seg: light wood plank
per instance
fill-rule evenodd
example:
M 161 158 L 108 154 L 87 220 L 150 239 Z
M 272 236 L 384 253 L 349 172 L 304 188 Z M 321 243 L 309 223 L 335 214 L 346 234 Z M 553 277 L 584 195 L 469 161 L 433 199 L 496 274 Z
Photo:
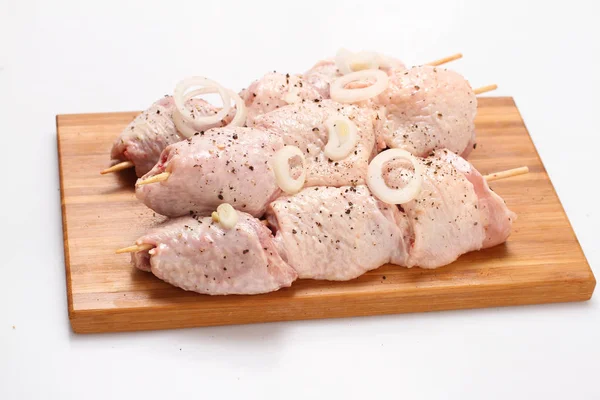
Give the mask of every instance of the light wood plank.
M 146 208 L 135 199 L 133 170 L 101 177 L 99 171 L 109 166 L 108 155 L 113 140 L 137 112 L 102 114 L 58 115 L 57 123 L 69 316 L 73 330 L 80 333 L 146 330 L 290 320 L 358 316 L 588 300 L 594 290 L 595 280 L 512 98 L 481 98 L 477 120 L 478 144 L 470 159 L 483 174 L 525 165 L 530 167 L 530 174 L 491 183 L 493 187 L 519 216 L 508 244 L 465 255 L 451 265 L 435 270 L 409 269 L 388 265 L 348 282 L 297 281 L 289 288 L 265 295 L 213 297 L 186 292 L 162 282 L 151 274 L 135 270 L 129 265 L 129 255 L 114 255 L 115 249 L 129 245 L 148 228 L 165 219 Z

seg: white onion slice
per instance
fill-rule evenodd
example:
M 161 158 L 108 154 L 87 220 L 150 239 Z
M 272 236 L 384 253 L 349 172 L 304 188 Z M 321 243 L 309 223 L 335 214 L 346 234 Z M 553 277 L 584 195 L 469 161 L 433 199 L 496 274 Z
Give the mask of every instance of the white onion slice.
M 306 178 L 306 163 L 304 155 L 298 147 L 294 146 L 288 146 L 286 145 L 275 153 L 272 165 L 278 186 L 287 194 L 294 194 L 300 191 L 304 185 Z M 289 160 L 296 156 L 301 157 L 302 167 L 302 171 L 299 177 L 295 179 L 291 178 L 290 171 Z
M 344 75 L 352 72 L 351 67 L 350 69 L 349 61 L 353 54 L 352 52 L 344 48 L 340 48 L 336 54 L 335 59 L 335 63 L 337 68 L 343 76 Z
M 173 120 L 178 131 L 183 135 L 188 138 L 192 137 L 198 130 L 204 129 L 218 122 L 218 121 L 211 123 L 202 123 L 202 121 L 206 121 L 204 115 L 199 118 L 192 118 L 192 121 L 198 121 L 202 124 L 194 125 L 186 122 L 177 108 L 173 114 Z M 233 98 L 236 108 L 236 115 L 228 125 L 235 126 L 242 126 L 245 124 L 247 115 L 247 109 L 244 101 L 239 95 L 230 89 L 226 89 L 227 93 Z M 208 94 L 219 93 L 218 87 L 204 87 L 192 91 L 186 94 L 184 98 L 184 105 L 189 100 L 199 95 Z
M 330 97 L 335 101 L 343 103 L 353 103 L 369 99 L 378 95 L 384 91 L 388 86 L 389 79 L 387 74 L 383 71 L 376 69 L 370 69 L 350 73 L 335 80 L 330 87 Z M 346 89 L 345 86 L 351 82 L 368 79 L 376 79 L 375 83 L 367 87 L 355 89 Z
M 346 117 L 339 116 L 337 117 L 331 117 L 325 122 L 328 132 L 328 142 L 324 149 L 324 154 L 330 159 L 334 161 L 342 160 L 348 156 L 356 146 L 358 142 L 358 130 L 355 124 Z
M 379 54 L 374 52 L 363 51 L 355 53 L 349 62 L 350 69 L 353 71 L 356 71 L 372 69 L 378 69 L 380 65 L 379 64 Z
M 192 125 L 192 127 L 198 130 L 205 126 L 217 123 L 223 119 L 228 114 L 231 107 L 230 95 L 228 90 L 216 82 L 204 77 L 197 76 L 184 79 L 177 84 L 175 88 L 173 97 L 178 111 L 183 119 Z M 197 118 L 192 118 L 187 111 L 185 105 L 186 101 L 192 97 L 186 96 L 186 91 L 192 86 L 202 86 L 202 88 L 194 91 L 195 94 L 212 93 L 209 91 L 204 92 L 203 90 L 215 90 L 221 97 L 223 104 L 223 108 L 216 114 L 209 116 L 204 116 Z
M 237 212 L 231 205 L 227 203 L 223 203 L 218 206 L 216 212 L 212 212 L 212 218 L 215 222 L 219 222 L 223 228 L 232 229 L 237 224 L 239 216 Z
M 389 149 L 378 154 L 371 162 L 368 167 L 367 184 L 373 195 L 382 201 L 389 204 L 403 204 L 408 202 L 417 197 L 421 190 L 423 178 L 424 168 L 423 164 L 411 154 L 407 151 L 400 149 Z M 411 180 L 405 187 L 398 189 L 390 188 L 386 183 L 383 176 L 383 168 L 386 163 L 395 159 L 403 159 L 408 161 L 414 166 L 414 175 Z
M 236 93 L 229 89 L 229 95 L 233 98 L 236 108 L 236 112 L 235 116 L 232 120 L 227 126 L 243 126 L 246 122 L 247 113 L 247 109 L 244 100 Z

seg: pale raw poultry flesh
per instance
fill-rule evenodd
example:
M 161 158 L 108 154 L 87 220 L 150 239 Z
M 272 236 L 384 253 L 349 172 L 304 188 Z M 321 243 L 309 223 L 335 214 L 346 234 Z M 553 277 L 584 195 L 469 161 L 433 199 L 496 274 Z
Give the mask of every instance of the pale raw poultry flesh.
M 304 154 L 307 174 L 305 186 L 336 186 L 364 184 L 365 182 L 368 164 L 376 152 L 374 126 L 377 115 L 373 110 L 335 102 L 331 100 L 317 101 L 312 100 L 285 106 L 257 117 L 253 123 L 254 127 L 277 134 L 282 137 L 285 145 L 292 145 L 298 147 Z M 328 141 L 328 131 L 324 123 L 331 117 L 346 117 L 357 126 L 359 139 L 355 148 L 345 159 L 338 161 L 332 161 L 325 155 L 323 150 Z
M 245 102 L 247 109 L 247 124 L 250 126 L 256 117 L 289 104 L 300 102 L 303 100 L 308 101 L 321 100 L 322 97 L 318 90 L 298 75 L 283 74 L 275 72 L 265 74 L 262 78 L 255 81 L 246 89 L 242 90 L 240 95 Z
M 507 207 L 503 200 L 489 189 L 486 181 L 472 165 L 451 151 L 445 149 L 435 151 L 433 155 L 421 160 L 425 167 L 421 192 L 415 199 L 400 206 L 410 222 L 412 239 L 407 266 L 419 266 L 423 268 L 435 268 L 449 264 L 465 253 L 493 246 L 505 242 L 510 232 L 512 224 L 516 217 Z M 414 174 L 402 161 L 391 161 L 384 166 L 384 176 L 388 185 L 393 188 L 401 188 Z
M 147 174 L 141 179 L 146 179 L 166 171 L 171 173 L 166 181 L 137 186 L 136 196 L 149 207 L 160 214 L 171 217 L 183 216 L 191 212 L 201 215 L 209 215 L 220 203 L 229 203 L 235 208 L 255 216 L 261 216 L 270 202 L 280 195 L 281 191 L 276 183 L 270 162 L 276 151 L 283 147 L 283 141 L 279 136 L 252 128 L 238 127 L 225 127 L 212 129 L 170 146 L 163 152 L 160 162 Z
M 295 270 L 282 260 L 274 247 L 270 231 L 258 220 L 245 213 L 238 212 L 239 220 L 233 229 L 224 229 L 209 217 L 203 218 L 184 217 L 172 220 L 148 233 L 139 239 L 137 243 L 155 245 L 154 250 L 132 253 L 132 262 L 135 267 L 146 271 L 150 271 L 159 278 L 182 289 L 212 295 L 245 294 L 256 294 L 274 291 L 289 286 L 297 277 Z
M 172 96 L 165 96 L 153 104 L 134 119 L 123 131 L 116 140 L 111 151 L 111 159 L 116 160 L 133 162 L 138 177 L 142 176 L 152 169 L 159 159 L 162 152 L 167 146 L 185 139 L 177 130 L 173 121 L 173 115 L 176 107 Z M 219 110 L 203 100 L 195 99 L 187 101 L 191 114 L 204 116 L 216 114 Z M 221 122 L 207 127 L 221 126 Z
M 310 69 L 303 74 L 303 79 L 317 89 L 323 98 L 330 98 L 330 84 L 336 79 L 342 76 L 332 57 L 328 59 L 319 61 Z M 389 66 L 379 68 L 387 72 L 393 67 L 397 71 L 405 70 L 406 68 L 404 64 L 400 61 L 387 56 L 387 59 Z
M 475 133 L 474 121 L 477 110 L 477 100 L 469 83 L 460 74 L 438 67 L 420 66 L 404 70 L 391 70 L 389 88 L 368 103 L 384 107 L 386 117 L 381 120 L 382 141 L 390 148 L 400 148 L 408 151 L 417 156 L 425 156 L 434 150 L 446 148 L 458 154 L 468 155 L 474 143 Z
M 372 196 L 365 185 L 336 188 L 324 187 L 307 188 L 294 196 L 282 197 L 271 203 L 267 212 L 267 219 L 276 232 L 275 238 L 276 246 L 282 256 L 297 272 L 301 279 L 349 280 L 357 277 L 370 270 L 375 269 L 386 263 L 405 265 L 407 257 L 406 240 L 403 236 L 407 230 L 406 220 L 396 206 L 383 203 Z

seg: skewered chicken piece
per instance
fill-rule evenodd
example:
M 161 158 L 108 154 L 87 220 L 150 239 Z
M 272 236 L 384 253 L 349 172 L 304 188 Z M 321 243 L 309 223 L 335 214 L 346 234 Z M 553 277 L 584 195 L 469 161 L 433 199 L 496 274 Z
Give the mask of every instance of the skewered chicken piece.
M 317 62 L 314 66 L 303 74 L 303 78 L 317 89 L 323 98 L 330 98 L 330 86 L 333 81 L 338 78 L 349 72 L 362 70 L 375 67 L 387 72 L 391 69 L 399 71 L 408 69 L 400 60 L 390 57 L 371 52 L 364 52 L 352 53 L 346 50 L 342 49 L 335 58 L 331 58 Z M 462 54 L 458 53 L 451 56 L 445 57 L 426 64 L 426 65 L 437 66 L 462 58 Z M 340 71 L 341 66 L 345 71 Z
M 172 220 L 146 234 L 137 241 L 139 247 L 147 249 L 132 254 L 132 264 L 141 270 L 150 271 L 159 278 L 185 290 L 212 295 L 243 294 L 256 294 L 275 291 L 283 287 L 288 287 L 297 277 L 297 272 L 281 259 L 274 246 L 271 232 L 260 221 L 245 213 L 238 212 L 239 220 L 234 228 L 226 229 L 209 217 L 202 218 L 184 217 Z
M 304 152 L 303 170 L 306 176 L 304 186 L 328 185 L 333 186 L 364 184 L 369 162 L 375 152 L 375 136 L 373 129 L 376 115 L 374 111 L 350 105 L 344 105 L 327 100 L 322 102 L 307 102 L 285 106 L 258 117 L 255 121 L 255 129 L 243 128 L 233 131 L 222 128 L 208 131 L 185 142 L 173 145 L 166 149 L 162 156 L 163 161 L 137 183 L 139 198 L 148 206 L 158 213 L 169 216 L 182 216 L 191 211 L 203 214 L 213 209 L 221 200 L 232 204 L 235 208 L 260 217 L 270 201 L 279 195 L 277 177 L 271 170 L 275 153 L 283 144 L 295 146 Z M 354 137 L 357 141 L 349 146 L 338 161 L 334 153 L 329 152 L 327 146 L 332 139 L 332 123 L 356 130 Z M 227 146 L 213 141 L 219 138 L 225 139 L 228 131 L 236 140 L 229 139 Z M 265 145 L 262 136 L 271 141 L 269 150 L 265 151 Z
M 139 115 L 127 126 L 116 140 L 111 151 L 111 159 L 123 161 L 117 165 L 102 171 L 103 174 L 134 166 L 138 177 L 142 176 L 152 169 L 159 158 L 162 151 L 169 145 L 183 140 L 185 137 L 179 134 L 173 121 L 173 114 L 176 109 L 174 101 L 172 96 L 166 96 L 153 104 L 146 110 Z M 200 99 L 195 99 L 188 102 L 191 112 L 195 115 L 209 115 L 216 114 L 218 110 L 210 104 Z M 221 123 L 217 123 L 210 127 L 223 125 Z
M 331 82 L 342 75 L 334 59 L 329 59 L 319 62 L 305 74 L 283 74 L 275 72 L 268 73 L 260 79 L 255 81 L 246 89 L 240 93 L 246 104 L 248 111 L 247 119 L 248 125 L 251 125 L 256 117 L 286 105 L 306 101 L 326 99 L 330 98 L 329 86 Z M 371 67 L 371 63 L 376 59 L 378 67 L 385 71 L 394 68 L 400 70 L 407 69 L 402 62 L 393 58 L 369 52 L 360 52 L 355 54 L 347 67 L 349 71 L 363 69 Z M 461 53 L 432 62 L 436 65 L 440 65 L 462 57 Z
M 462 254 L 503 243 L 507 239 L 515 217 L 500 197 L 490 190 L 482 176 L 466 161 L 448 150 L 441 150 L 422 160 L 425 166 L 422 189 L 417 198 L 399 207 L 383 203 L 372 196 L 366 186 L 334 188 L 307 188 L 293 196 L 277 198 L 267 209 L 267 218 L 275 233 L 275 243 L 283 259 L 297 271 L 300 278 L 335 280 L 349 280 L 387 263 L 410 267 L 437 268 L 455 261 Z M 388 172 L 387 180 L 389 185 L 402 186 L 413 174 L 400 163 L 392 162 L 384 167 Z
M 484 178 L 466 161 L 448 150 L 441 150 L 419 162 L 424 164 L 423 185 L 418 197 L 400 206 L 386 204 L 374 198 L 367 187 L 362 185 L 338 188 L 324 187 L 306 188 L 296 195 L 278 198 L 268 207 L 267 220 L 275 234 L 274 240 L 267 230 L 259 231 L 260 221 L 238 211 L 239 220 L 233 228 L 225 230 L 207 218 L 201 219 L 200 228 L 192 218 L 177 219 L 138 240 L 137 246 L 122 250 L 134 252 L 132 262 L 139 268 L 152 271 L 157 276 L 185 289 L 211 294 L 239 293 L 250 294 L 266 291 L 253 287 L 247 291 L 231 291 L 231 284 L 238 276 L 240 264 L 255 267 L 239 278 L 243 286 L 250 280 L 260 282 L 265 262 L 251 264 L 243 257 L 247 254 L 274 257 L 272 263 L 279 265 L 277 272 L 287 271 L 284 285 L 277 280 L 273 290 L 289 285 L 296 277 L 286 266 L 294 270 L 301 279 L 349 280 L 389 262 L 409 267 L 437 268 L 452 262 L 462 254 L 502 243 L 508 236 L 515 217 L 500 197 L 490 190 Z M 401 186 L 411 178 L 411 169 L 393 160 L 385 167 L 388 184 Z M 247 239 L 239 240 L 237 235 L 239 231 L 264 233 L 259 246 L 249 247 Z M 225 279 L 221 273 L 236 271 Z M 207 243 L 202 248 L 198 243 Z
M 253 128 L 235 127 L 225 127 L 208 130 L 181 142 L 168 146 L 161 155 L 161 159 L 151 171 L 139 180 L 136 192 L 137 197 L 149 207 L 160 214 L 171 217 L 183 216 L 191 212 L 205 215 L 224 202 L 232 204 L 235 208 L 256 216 L 262 215 L 270 201 L 276 198 L 281 192 L 275 180 L 270 161 L 276 151 L 283 147 L 283 141 L 279 136 Z M 165 175 L 169 176 L 163 182 L 139 185 L 154 180 Z
M 175 143 L 186 138 L 183 132 L 178 132 L 173 120 L 173 114 L 176 108 L 172 96 L 167 96 L 155 103 L 134 120 L 123 132 L 116 141 L 111 152 L 111 158 L 120 162 L 100 172 L 105 174 L 136 167 L 136 173 L 139 178 L 149 171 L 158 160 L 163 149 L 170 144 Z M 327 65 L 336 67 L 325 74 L 324 81 L 315 80 L 317 87 L 312 85 L 299 75 L 269 73 L 241 93 L 248 108 L 248 121 L 252 122 L 256 116 L 300 100 L 311 100 L 329 97 L 329 83 L 334 76 L 340 76 L 339 72 L 333 71 L 337 68 L 332 62 Z M 193 99 L 188 102 L 196 107 L 188 107 L 194 117 L 216 115 L 220 110 L 199 99 Z M 233 118 L 235 112 L 228 114 L 224 120 L 204 127 L 203 131 L 218 126 L 223 126 Z M 458 57 L 454 56 L 435 61 L 436 65 L 450 61 Z M 182 126 L 194 130 L 188 122 L 181 121 Z M 400 67 L 401 63 L 395 61 L 391 64 Z
M 284 144 L 298 147 L 304 154 L 305 158 L 306 176 L 305 186 L 339 186 L 365 183 L 368 164 L 375 152 L 375 139 L 374 124 L 378 115 L 371 109 L 337 103 L 331 100 L 315 101 L 311 100 L 285 106 L 256 117 L 252 125 L 259 129 L 274 133 L 282 137 Z M 326 122 L 338 120 L 355 126 L 357 131 L 357 142 L 355 146 L 351 146 L 349 153 L 339 160 L 332 160 L 324 151 L 329 141 L 330 128 Z
M 296 103 L 303 100 L 308 101 L 321 100 L 322 97 L 315 87 L 308 83 L 299 75 L 282 74 L 274 71 L 266 74 L 261 78 L 251 83 L 249 87 L 241 91 L 240 95 L 245 102 L 247 109 L 247 123 L 249 127 L 256 117 L 292 103 Z
M 306 188 L 296 195 L 281 197 L 271 203 L 267 211 L 267 221 L 275 232 L 275 244 L 282 258 L 297 271 L 299 277 L 304 279 L 349 280 L 387 263 L 406 265 L 408 253 L 408 240 L 409 225 L 407 220 L 395 205 L 386 204 L 373 197 L 365 185 L 338 188 L 326 187 Z
M 473 146 L 475 134 L 474 120 L 477 110 L 477 99 L 468 82 L 460 75 L 452 71 L 432 66 L 421 66 L 401 71 L 395 70 L 390 74 L 388 88 L 373 100 L 373 104 L 384 107 L 385 113 L 381 127 L 382 139 L 389 148 L 402 148 L 418 156 L 424 156 L 436 149 L 446 148 L 458 154 L 468 155 Z

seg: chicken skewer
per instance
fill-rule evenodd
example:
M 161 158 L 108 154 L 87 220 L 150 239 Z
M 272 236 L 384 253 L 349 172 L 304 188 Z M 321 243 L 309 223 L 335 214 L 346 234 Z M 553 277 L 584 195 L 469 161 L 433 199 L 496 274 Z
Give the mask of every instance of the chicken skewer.
M 526 174 L 529 172 L 529 168 L 526 166 L 516 168 L 484 175 L 485 180 L 488 182 Z M 170 172 L 165 172 L 139 182 L 138 181 L 137 185 L 143 185 L 151 183 L 155 183 L 159 182 L 166 181 L 170 175 Z
M 279 136 L 258 129 L 241 127 L 225 127 L 211 129 L 184 141 L 168 146 L 163 152 L 160 160 L 149 173 L 139 181 L 136 190 L 136 196 L 150 208 L 160 214 L 171 217 L 176 217 L 191 214 L 205 215 L 222 203 L 229 203 L 253 216 L 261 216 L 270 202 L 280 195 L 281 191 L 276 182 L 271 161 L 276 152 L 283 147 L 283 141 Z M 148 184 L 153 182 L 162 184 Z
M 500 197 L 490 190 L 482 176 L 465 160 L 447 150 L 442 150 L 423 160 L 425 167 L 423 188 L 417 197 L 399 207 L 381 202 L 373 197 L 366 186 L 329 187 L 307 188 L 293 196 L 278 198 L 268 207 L 267 220 L 274 236 L 256 219 L 243 212 L 235 211 L 240 221 L 226 229 L 211 218 L 185 217 L 172 221 L 140 238 L 135 246 L 118 250 L 119 253 L 132 251 L 132 262 L 138 268 L 151 271 L 158 277 L 184 289 L 209 294 L 256 294 L 274 290 L 290 285 L 297 277 L 307 279 L 348 280 L 387 263 L 410 267 L 436 268 L 452 262 L 462 254 L 503 243 L 509 235 L 515 216 Z M 391 185 L 403 180 L 409 170 L 395 164 L 387 178 Z M 263 287 L 264 266 L 284 279 L 269 277 Z
M 136 171 L 137 175 L 141 176 L 148 172 L 157 161 L 163 149 L 168 145 L 186 138 L 177 130 L 173 118 L 175 106 L 172 96 L 167 96 L 155 103 L 127 126 L 115 143 L 111 155 L 111 159 L 123 161 L 101 171 L 101 174 L 113 173 L 137 166 Z M 219 110 L 200 100 L 192 100 L 196 107 L 190 110 L 198 116 L 215 115 Z M 443 63 L 457 59 L 457 54 L 437 61 L 433 63 Z M 314 97 L 315 92 L 308 95 Z M 281 82 L 272 82 L 277 85 Z M 290 79 L 288 75 L 288 84 Z
M 482 175 L 486 182 L 490 182 L 498 180 L 506 179 L 512 177 L 523 175 L 529 173 L 529 169 L 526 165 L 522 167 L 516 168 L 497 172 L 486 175 Z M 116 250 L 116 254 L 148 250 L 155 246 L 149 245 L 135 245 L 127 247 Z

